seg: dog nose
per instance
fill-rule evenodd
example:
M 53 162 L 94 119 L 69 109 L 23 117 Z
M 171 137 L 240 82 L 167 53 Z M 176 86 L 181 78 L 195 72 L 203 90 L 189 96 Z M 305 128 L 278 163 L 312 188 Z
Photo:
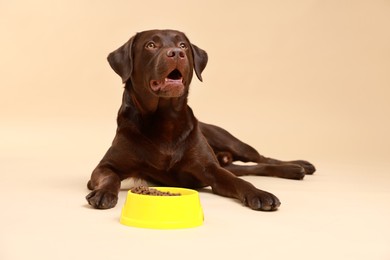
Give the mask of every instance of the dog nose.
M 167 51 L 167 56 L 170 58 L 184 58 L 185 56 L 185 54 L 183 50 L 179 48 L 172 48 Z

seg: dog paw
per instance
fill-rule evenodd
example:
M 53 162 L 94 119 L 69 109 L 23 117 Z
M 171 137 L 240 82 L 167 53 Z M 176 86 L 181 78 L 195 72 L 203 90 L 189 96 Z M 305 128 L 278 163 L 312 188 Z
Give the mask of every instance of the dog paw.
M 297 164 L 293 164 L 289 163 L 290 164 L 286 164 L 274 166 L 275 176 L 283 178 L 297 180 L 301 180 L 305 177 L 306 173 L 305 169 L 301 166 Z
M 93 207 L 99 209 L 107 209 L 112 208 L 117 204 L 118 198 L 117 193 L 111 192 L 113 191 L 101 190 L 94 190 L 86 196 L 86 198 L 89 204 Z
M 296 164 L 300 166 L 305 170 L 305 174 L 308 175 L 312 175 L 316 170 L 315 166 L 307 161 L 301 160 L 295 160 L 297 161 L 293 161 L 290 163 Z
M 270 193 L 263 191 L 259 190 L 255 190 L 245 195 L 244 200 L 244 204 L 254 210 L 269 211 L 275 211 L 281 204 L 281 203 L 278 198 L 274 195 Z

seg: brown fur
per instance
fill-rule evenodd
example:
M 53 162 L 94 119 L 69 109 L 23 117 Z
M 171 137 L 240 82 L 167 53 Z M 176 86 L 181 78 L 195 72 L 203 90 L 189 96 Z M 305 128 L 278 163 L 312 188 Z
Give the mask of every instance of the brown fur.
M 315 170 L 313 165 L 303 160 L 285 162 L 261 156 L 254 148 L 242 142 L 220 127 L 199 122 L 187 104 L 187 97 L 194 70 L 198 80 L 202 80 L 201 74 L 207 63 L 208 58 L 206 52 L 191 43 L 183 33 L 172 30 L 152 30 L 138 33 L 122 46 L 108 56 L 108 61 L 116 73 L 120 75 L 125 85 L 122 104 L 119 111 L 117 120 L 118 126 L 116 135 L 111 146 L 92 174 L 88 186 L 92 191 L 87 197 L 89 204 L 96 208 L 105 209 L 116 206 L 121 181 L 130 177 L 139 178 L 166 186 L 174 186 L 192 188 L 199 188 L 210 186 L 215 194 L 238 199 L 245 205 L 256 210 L 276 210 L 280 205 L 279 199 L 272 194 L 258 189 L 248 182 L 237 177 L 247 175 L 273 176 L 292 179 L 302 179 L 307 174 L 312 174 Z M 255 165 L 237 165 L 232 162 L 236 161 L 255 162 Z

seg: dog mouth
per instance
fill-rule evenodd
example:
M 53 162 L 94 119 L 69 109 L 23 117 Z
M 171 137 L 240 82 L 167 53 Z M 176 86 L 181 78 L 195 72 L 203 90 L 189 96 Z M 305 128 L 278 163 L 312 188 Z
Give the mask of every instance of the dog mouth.
M 161 93 L 161 92 L 165 93 L 170 96 L 179 96 L 184 93 L 183 92 L 184 88 L 183 77 L 182 73 L 177 69 L 173 69 L 167 76 L 161 80 L 151 80 L 150 82 L 150 86 L 152 90 L 156 93 Z
M 181 83 L 183 78 L 181 73 L 178 69 L 174 69 L 171 73 L 169 73 L 167 77 L 166 76 L 165 80 L 177 81 L 181 81 Z

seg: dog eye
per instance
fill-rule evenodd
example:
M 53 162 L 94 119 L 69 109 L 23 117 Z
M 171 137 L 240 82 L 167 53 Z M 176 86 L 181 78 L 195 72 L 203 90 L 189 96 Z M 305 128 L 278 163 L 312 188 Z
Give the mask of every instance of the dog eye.
M 156 48 L 156 44 L 153 42 L 148 42 L 145 47 L 148 49 L 155 49 Z
M 181 42 L 179 45 L 179 47 L 183 49 L 187 49 L 188 48 L 186 44 L 187 43 Z

